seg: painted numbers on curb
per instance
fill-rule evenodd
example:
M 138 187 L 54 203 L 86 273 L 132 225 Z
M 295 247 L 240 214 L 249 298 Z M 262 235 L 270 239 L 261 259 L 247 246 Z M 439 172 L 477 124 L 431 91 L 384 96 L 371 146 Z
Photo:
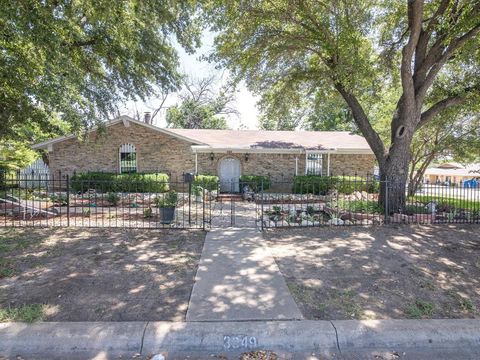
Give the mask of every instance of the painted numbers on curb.
M 256 348 L 258 344 L 257 341 L 256 337 L 252 336 L 240 335 L 224 335 L 223 339 L 224 345 L 224 349 L 227 350 L 234 350 L 242 348 L 243 349 L 251 349 Z

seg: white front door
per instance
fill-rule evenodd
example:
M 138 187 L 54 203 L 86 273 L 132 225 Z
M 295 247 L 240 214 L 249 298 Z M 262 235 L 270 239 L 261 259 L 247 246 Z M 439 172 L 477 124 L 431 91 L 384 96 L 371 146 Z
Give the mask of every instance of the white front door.
M 241 175 L 241 165 L 239 160 L 235 158 L 225 158 L 220 160 L 219 168 L 220 188 L 221 192 L 239 192 L 239 179 Z

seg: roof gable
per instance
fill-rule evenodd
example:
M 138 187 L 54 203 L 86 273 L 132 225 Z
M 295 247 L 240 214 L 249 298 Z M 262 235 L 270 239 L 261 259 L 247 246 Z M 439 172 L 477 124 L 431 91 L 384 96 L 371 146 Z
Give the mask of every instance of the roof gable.
M 106 122 L 105 125 L 107 127 L 121 123 L 126 127 L 128 127 L 130 123 L 146 127 L 152 130 L 175 137 L 176 138 L 198 145 L 207 145 L 194 139 L 172 132 L 167 129 L 161 128 L 144 122 L 138 121 L 126 115 L 122 115 L 122 116 Z M 38 149 L 47 148 L 51 146 L 56 143 L 71 139 L 78 138 L 78 136 L 74 134 L 69 135 L 60 137 L 49 140 L 44 142 L 38 143 L 32 146 L 33 149 Z M 98 126 L 95 126 L 88 130 L 88 134 L 97 130 L 98 130 Z

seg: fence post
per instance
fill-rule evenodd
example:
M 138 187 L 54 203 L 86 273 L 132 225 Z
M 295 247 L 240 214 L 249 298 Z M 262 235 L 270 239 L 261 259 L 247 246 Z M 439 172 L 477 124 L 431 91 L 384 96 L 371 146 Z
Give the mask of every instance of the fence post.
M 71 226 L 70 225 L 70 187 L 69 174 L 67 174 L 66 177 L 66 185 L 67 209 L 67 227 Z M 61 207 L 61 204 L 60 205 Z
M 205 195 L 205 189 L 203 185 L 202 190 L 202 204 L 203 210 L 202 208 L 203 226 L 203 230 L 204 232 L 206 228 L 205 223 L 205 213 L 206 209 L 205 202 L 207 201 Z
M 389 178 L 385 177 L 385 200 L 384 198 L 385 205 L 384 203 L 385 208 L 384 221 L 386 225 L 388 223 L 389 215 L 388 197 L 388 179 Z
M 264 212 L 264 196 L 263 191 L 264 193 L 264 188 L 263 179 L 261 182 L 261 212 L 260 217 L 261 227 L 261 231 L 264 231 L 264 224 L 263 220 Z

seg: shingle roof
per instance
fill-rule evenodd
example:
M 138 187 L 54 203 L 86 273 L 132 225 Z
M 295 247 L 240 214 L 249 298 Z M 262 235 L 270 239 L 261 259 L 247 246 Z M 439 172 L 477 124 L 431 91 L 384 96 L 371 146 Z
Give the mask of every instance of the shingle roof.
M 135 120 L 127 116 L 123 115 L 106 123 L 106 127 L 122 122 L 130 122 L 147 127 L 153 130 L 172 135 L 202 147 L 217 149 L 247 150 L 250 149 L 265 149 L 265 151 L 288 150 L 300 151 L 307 150 L 332 150 L 356 153 L 373 153 L 365 139 L 361 136 L 352 134 L 344 131 L 273 131 L 251 130 L 221 130 L 199 129 L 180 129 L 162 128 Z M 66 136 L 60 137 L 36 144 L 32 147 L 35 149 L 46 148 L 52 144 L 76 137 L 74 134 Z M 95 127 L 88 131 L 96 131 Z
M 369 145 L 363 137 L 343 131 L 272 131 L 250 130 L 220 130 L 198 129 L 169 129 L 167 130 L 176 134 L 199 142 L 214 148 L 253 149 L 289 149 L 296 148 L 310 150 L 330 150 L 334 149 L 351 150 L 370 150 Z

